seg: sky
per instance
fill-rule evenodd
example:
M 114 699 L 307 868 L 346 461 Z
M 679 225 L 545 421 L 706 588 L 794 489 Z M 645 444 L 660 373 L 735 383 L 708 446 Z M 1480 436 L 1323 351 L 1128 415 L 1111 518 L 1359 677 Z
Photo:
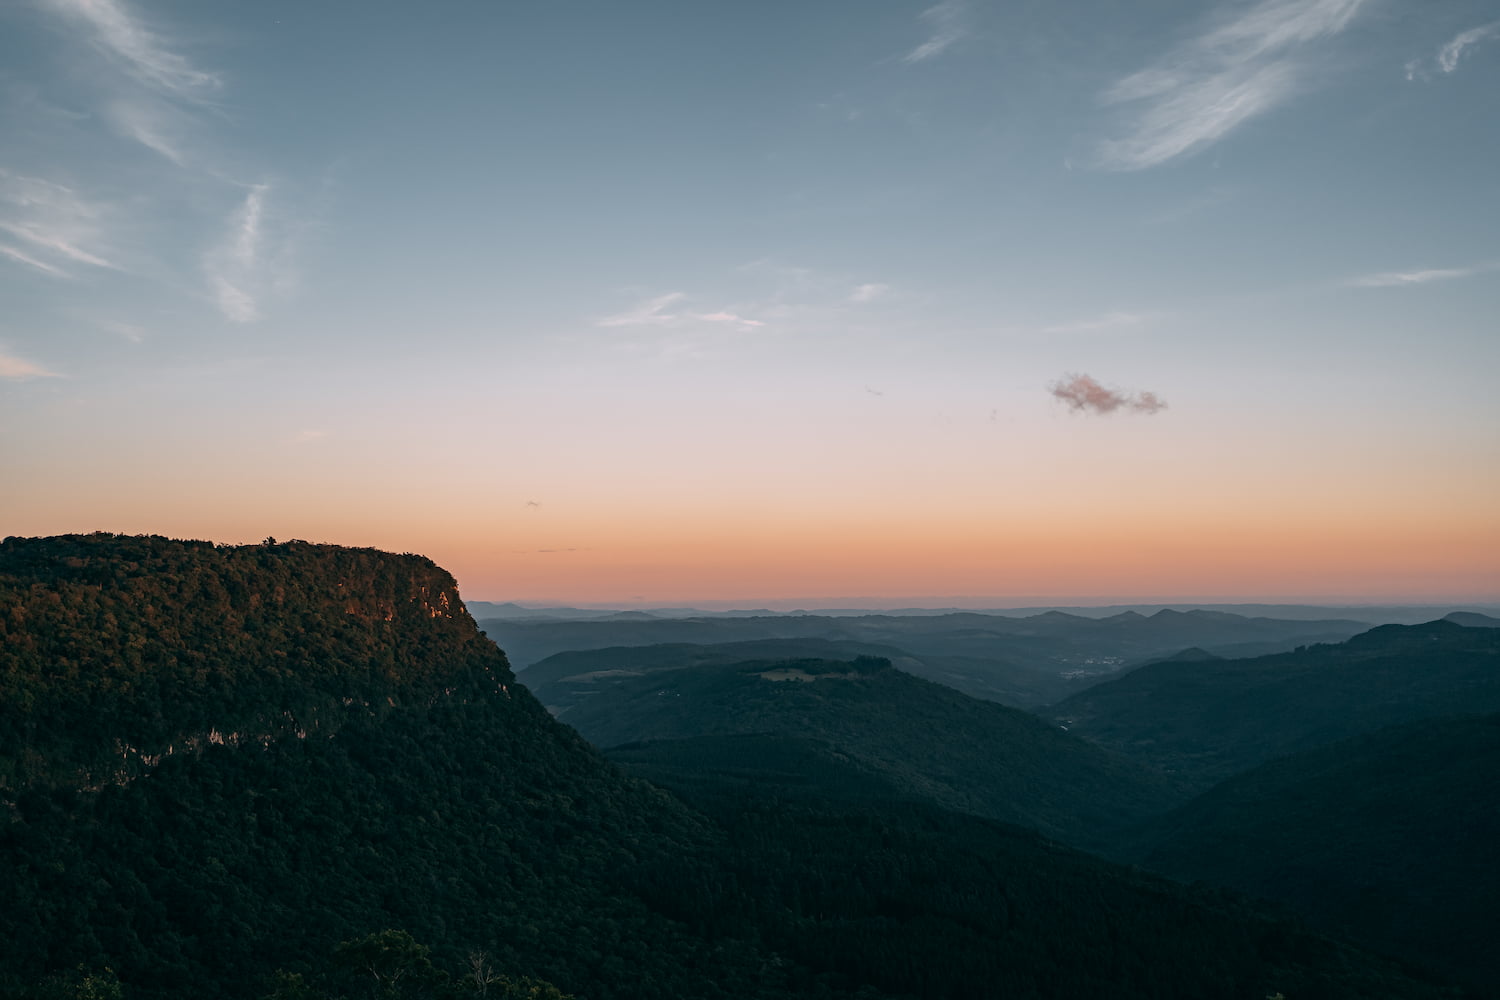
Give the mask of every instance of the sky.
M 9 0 L 0 6 L 0 536 L 115 530 L 237 543 L 292 538 L 424 553 L 455 574 L 467 599 L 620 604 L 834 599 L 1500 601 L 1500 4 L 1493 0 L 1040 0 L 456 3 L 179 0 Z

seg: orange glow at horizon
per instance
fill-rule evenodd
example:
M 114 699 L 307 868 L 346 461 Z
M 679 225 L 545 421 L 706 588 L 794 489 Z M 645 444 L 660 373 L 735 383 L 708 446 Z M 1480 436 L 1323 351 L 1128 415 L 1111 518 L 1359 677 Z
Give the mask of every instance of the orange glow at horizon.
M 245 543 L 271 536 L 422 553 L 455 574 L 467 599 L 594 603 L 724 601 L 827 596 L 1032 595 L 1128 598 L 1147 595 L 1342 596 L 1382 601 L 1500 601 L 1500 470 L 1473 460 L 1445 465 L 1413 446 L 1399 470 L 1375 453 L 1342 453 L 1336 461 L 1266 447 L 1221 465 L 1181 458 L 1206 453 L 1200 442 L 1126 440 L 1118 427 L 1055 452 L 1019 440 L 1001 462 L 952 445 L 903 448 L 906 465 L 836 456 L 825 461 L 812 449 L 754 466 L 704 449 L 656 456 L 648 466 L 578 460 L 520 475 L 518 461 L 477 462 L 467 451 L 418 450 L 382 465 L 369 454 L 301 451 L 273 466 L 243 462 L 234 453 L 210 452 L 143 477 L 125 454 L 103 450 L 69 466 L 69 482 L 22 474 L 13 481 L 1 533 L 35 535 L 104 530 Z
M 894 596 L 927 594 L 1022 595 L 1364 595 L 1373 599 L 1468 596 L 1469 601 L 1500 593 L 1500 533 L 1492 525 L 1420 524 L 1400 533 L 1381 523 L 1260 520 L 1235 522 L 1162 517 L 1143 521 L 1007 525 L 970 521 L 917 525 L 850 518 L 843 523 L 751 523 L 734 530 L 706 525 L 634 523 L 628 530 L 589 532 L 574 545 L 526 548 L 458 541 L 445 563 L 459 578 L 465 594 L 477 599 L 539 599 L 602 602 L 613 600 L 725 600 L 826 595 Z

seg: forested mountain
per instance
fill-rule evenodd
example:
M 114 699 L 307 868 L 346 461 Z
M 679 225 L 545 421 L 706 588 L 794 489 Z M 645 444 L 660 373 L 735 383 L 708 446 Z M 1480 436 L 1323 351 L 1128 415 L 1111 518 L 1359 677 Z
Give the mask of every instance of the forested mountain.
M 1369 627 L 1352 620 L 1280 620 L 1198 610 L 1185 613 L 1164 608 L 1147 617 L 1130 610 L 1102 619 L 1051 611 L 1026 617 L 960 612 L 930 616 L 877 615 L 837 616 L 806 615 L 662 620 L 636 617 L 586 621 L 485 619 L 479 624 L 511 652 L 524 674 L 546 662 L 549 680 L 556 680 L 554 656 L 567 655 L 575 665 L 586 652 L 596 653 L 585 673 L 642 668 L 647 656 L 623 653 L 624 648 L 659 646 L 668 662 L 674 662 L 685 645 L 704 647 L 703 658 L 729 663 L 732 651 L 709 651 L 714 647 L 753 641 L 786 640 L 856 643 L 880 647 L 878 654 L 898 661 L 902 669 L 978 697 L 1028 709 L 1050 704 L 1132 666 L 1169 657 L 1193 646 L 1222 656 L 1243 656 L 1291 649 L 1300 644 L 1343 640 Z
M 7 538 L 0 546 L 0 639 L 7 669 L 0 673 L 0 795 L 40 781 L 94 786 L 141 773 L 167 754 L 200 749 L 208 743 L 252 743 L 268 737 L 334 732 L 350 718 L 381 714 L 398 705 L 428 704 L 455 691 L 493 691 L 513 678 L 494 646 L 477 635 L 451 576 L 424 558 L 295 542 L 232 547 L 157 538 L 96 535 L 41 539 Z
M 4 621 L 5 727 L 0 757 L 18 762 L 4 791 L 0 891 L 0 995 L 79 964 L 116 970 L 136 997 L 259 996 L 275 967 L 316 967 L 339 941 L 388 927 L 405 927 L 454 965 L 468 948 L 484 948 L 515 971 L 593 987 L 589 996 L 633 996 L 649 981 L 686 995 L 716 995 L 714 982 L 760 968 L 758 957 L 701 960 L 705 946 L 644 906 L 624 877 L 657 857 L 713 842 L 712 829 L 661 792 L 622 777 L 569 729 L 553 724 L 464 612 L 451 577 L 423 558 L 299 543 L 238 547 L 112 536 L 75 537 L 7 540 L 0 547 L 0 621 Z M 120 740 L 140 750 L 110 759 Z M 213 732 L 244 735 L 219 743 Z
M 1053 705 L 1050 715 L 1073 732 L 1172 773 L 1199 790 L 1272 759 L 1406 721 L 1458 713 L 1500 711 L 1500 631 L 1439 621 L 1415 626 L 1383 625 L 1337 645 L 1316 645 L 1281 654 L 1247 659 L 1151 664 Z
M 1235 897 L 1201 893 L 1052 845 L 1029 833 L 883 795 L 877 779 L 856 796 L 799 801 L 780 792 L 680 799 L 623 773 L 547 713 L 511 675 L 503 655 L 475 630 L 448 575 L 420 557 L 293 543 L 234 547 L 98 534 L 0 543 L 0 678 L 3 682 L 0 819 L 0 996 L 96 998 L 117 974 L 127 1000 L 262 997 L 279 967 L 304 978 L 281 981 L 280 997 L 334 995 L 344 990 L 329 963 L 373 942 L 430 944 L 435 967 L 460 971 L 476 949 L 513 977 L 536 976 L 586 1000 L 635 997 L 1124 997 L 1437 997 L 1457 994 L 1383 960 L 1264 915 Z M 397 996 L 480 995 L 478 985 L 413 976 L 397 984 Z
M 866 643 L 807 638 L 799 639 L 766 639 L 708 645 L 684 643 L 569 651 L 547 657 L 527 669 L 524 682 L 552 713 L 565 721 L 571 708 L 626 680 L 658 672 L 760 660 L 791 659 L 851 660 L 861 656 L 883 657 L 911 665 L 914 661 L 897 648 Z
M 625 680 L 574 707 L 566 719 L 597 747 L 701 737 L 761 734 L 825 743 L 899 790 L 957 810 L 1026 826 L 1073 845 L 1102 848 L 1128 826 L 1172 803 L 1174 790 L 1156 774 L 1068 734 L 1028 713 L 974 698 L 896 670 L 886 660 L 865 658 L 849 662 L 818 660 L 768 661 L 694 667 Z
M 1500 866 L 1495 863 L 1500 830 L 1500 714 L 1430 719 L 1395 727 L 1275 760 L 1230 779 L 1150 826 L 1138 850 L 1143 864 L 1185 880 L 1202 880 L 1236 888 L 1289 905 L 1325 929 L 1346 933 L 1384 949 L 1439 964 L 1478 983 L 1500 984 L 1500 908 Z
M 1049 667 L 1025 666 L 993 657 L 947 656 L 928 653 L 920 657 L 896 646 L 851 640 L 811 638 L 749 640 L 714 644 L 665 644 L 578 650 L 554 654 L 527 668 L 523 679 L 549 708 L 564 718 L 571 707 L 634 676 L 697 665 L 727 664 L 754 659 L 795 658 L 851 659 L 862 655 L 889 659 L 905 672 L 939 683 L 974 697 L 1022 708 L 1046 704 L 1097 683 L 1117 668 L 1112 664 L 1060 671 L 1056 664 Z
M 1476 612 L 1462 611 L 1456 611 L 1444 616 L 1443 620 L 1467 627 L 1495 628 L 1500 627 L 1500 618 Z

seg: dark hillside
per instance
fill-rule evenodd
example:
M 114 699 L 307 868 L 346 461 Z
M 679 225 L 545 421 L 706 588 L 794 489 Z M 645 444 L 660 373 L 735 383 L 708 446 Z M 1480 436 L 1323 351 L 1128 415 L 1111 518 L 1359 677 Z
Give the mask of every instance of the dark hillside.
M 1066 843 L 1089 847 L 1106 847 L 1121 830 L 1174 802 L 1174 791 L 1158 776 L 1072 736 L 1028 713 L 971 697 L 895 669 L 885 660 L 866 659 L 849 662 L 810 660 L 711 665 L 626 679 L 573 708 L 566 719 L 596 746 L 714 736 L 765 734 L 827 743 L 906 792 L 956 810 L 1032 827 Z
M 1456 611 L 1444 616 L 1443 620 L 1467 627 L 1495 628 L 1500 627 L 1500 618 L 1475 612 Z
M 141 773 L 165 756 L 219 743 L 255 742 L 265 737 L 335 732 L 348 718 L 384 713 L 398 705 L 424 705 L 455 692 L 493 692 L 514 681 L 502 654 L 476 633 L 451 576 L 423 557 L 295 542 L 242 546 L 99 534 L 40 539 L 6 538 L 0 545 L 0 637 L 6 669 L 0 673 L 0 797 L 35 782 L 94 785 Z
M 683 643 L 616 647 L 555 653 L 525 670 L 524 682 L 552 713 L 567 722 L 568 709 L 621 681 L 659 671 L 760 660 L 805 658 L 852 659 L 858 656 L 906 658 L 901 650 L 875 644 L 810 639 L 765 639 L 709 645 Z
M 448 575 L 420 557 L 297 543 L 241 547 L 100 535 L 7 541 L 0 548 L 6 640 L 0 651 L 7 721 L 0 757 L 14 763 L 0 835 L 0 996 L 15 996 L 20 984 L 79 965 L 115 968 L 135 998 L 257 997 L 274 967 L 313 967 L 341 940 L 391 926 L 407 928 L 456 965 L 467 948 L 484 948 L 517 972 L 540 976 L 597 997 L 638 995 L 649 982 L 681 995 L 725 995 L 714 983 L 748 979 L 761 961 L 748 946 L 703 958 L 707 945 L 651 911 L 622 882 L 623 872 L 714 838 L 712 828 L 654 788 L 624 778 L 569 730 L 555 724 L 511 674 L 502 653 L 476 632 Z
M 1229 780 L 1151 825 L 1141 851 L 1144 864 L 1178 878 L 1226 885 L 1286 904 L 1326 930 L 1349 934 L 1372 945 L 1440 965 L 1477 983 L 1500 984 L 1500 957 L 1493 945 L 1500 940 L 1500 865 L 1495 864 L 1500 829 L 1500 715 L 1422 720 L 1273 761 Z
M 430 947 L 436 967 L 457 971 L 476 948 L 510 976 L 537 976 L 584 1000 L 660 997 L 861 1000 L 992 996 L 1080 999 L 1181 1000 L 1212 995 L 1431 998 L 1455 995 L 1372 955 L 1310 934 L 1233 900 L 1143 877 L 1009 829 L 883 797 L 878 774 L 857 797 L 803 804 L 760 795 L 693 806 L 612 766 L 513 681 L 503 655 L 474 629 L 447 575 L 422 558 L 296 543 L 238 547 L 100 535 L 7 540 L 0 548 L 5 784 L 0 825 L 0 996 L 36 1000 L 106 995 L 88 985 L 92 972 L 118 972 L 125 1000 L 249 999 L 266 995 L 275 969 L 306 975 L 313 996 L 349 993 L 325 974 L 339 944 L 397 928 Z M 464 996 L 436 979 L 412 981 L 431 998 Z
M 1337 645 L 1310 646 L 1287 653 L 1240 660 L 1156 663 L 1083 692 L 1053 706 L 1049 714 L 1070 731 L 1178 776 L 1199 790 L 1271 759 L 1407 721 L 1456 713 L 1500 711 L 1500 631 L 1438 621 L 1416 626 L 1383 625 Z

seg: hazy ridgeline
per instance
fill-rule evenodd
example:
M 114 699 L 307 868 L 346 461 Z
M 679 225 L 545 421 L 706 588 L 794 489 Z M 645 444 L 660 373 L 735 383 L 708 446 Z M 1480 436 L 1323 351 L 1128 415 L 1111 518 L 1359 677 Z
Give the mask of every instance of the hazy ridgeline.
M 378 967 L 397 996 L 472 996 L 487 989 L 467 959 L 479 951 L 499 974 L 489 994 L 550 985 L 590 999 L 654 996 L 731 997 L 1424 997 L 1486 995 L 1497 981 L 1479 945 L 1500 935 L 1472 874 L 1494 837 L 1493 720 L 1437 721 L 1427 716 L 1493 706 L 1497 631 L 1454 624 L 1373 630 L 1347 643 L 1229 660 L 1230 647 L 1307 645 L 1363 624 L 1184 614 L 1000 619 L 995 616 L 775 618 L 805 631 L 764 633 L 766 618 L 700 620 L 669 636 L 654 621 L 613 621 L 569 653 L 555 632 L 516 633 L 554 720 L 475 627 L 447 574 L 423 558 L 295 543 L 235 547 L 94 534 L 0 543 L 0 866 L 0 995 L 81 997 L 118 981 L 126 998 L 352 996 L 380 985 L 355 973 Z M 1178 884 L 1062 846 L 1065 842 L 1269 896 L 1317 926 L 1224 889 Z M 1322 880 L 1276 878 L 1310 838 L 1325 845 Z M 994 701 L 1041 703 L 1072 692 L 1043 718 Z M 1223 726 L 1219 703 L 1239 704 L 1243 726 Z M 1388 959 L 1339 939 L 1345 933 L 1403 958 Z M 612 764 L 565 722 L 611 752 Z
M 871 655 L 889 657 L 903 670 L 955 688 L 967 694 L 1025 708 L 1044 706 L 1130 667 L 1171 657 L 1194 647 L 1219 656 L 1247 656 L 1290 650 L 1302 644 L 1343 641 L 1379 622 L 1320 618 L 1274 619 L 1203 610 L 1184 612 L 1161 608 L 1148 616 L 1129 609 L 1100 619 L 1054 611 L 1019 617 L 965 611 L 931 615 L 854 614 L 831 616 L 805 614 L 662 619 L 634 613 L 591 619 L 482 619 L 479 624 L 506 652 L 548 704 L 567 705 L 569 684 L 585 694 L 595 670 L 648 670 L 738 659 Z

